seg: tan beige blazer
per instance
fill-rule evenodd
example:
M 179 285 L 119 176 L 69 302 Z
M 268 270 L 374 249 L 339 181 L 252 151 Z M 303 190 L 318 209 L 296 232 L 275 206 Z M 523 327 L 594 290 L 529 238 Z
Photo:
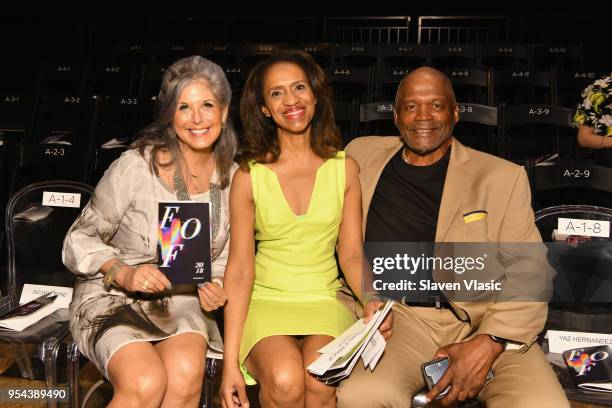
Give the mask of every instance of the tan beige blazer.
M 523 168 L 508 161 L 464 146 L 454 139 L 441 202 L 436 233 L 436 242 L 541 242 L 541 237 L 535 225 L 528 179 Z M 485 333 L 512 340 L 523 345 L 530 345 L 544 326 L 547 314 L 547 302 L 454 302 L 452 306 L 460 319 L 471 322 L 473 335 Z M 364 231 L 371 200 L 379 178 L 386 164 L 403 145 L 399 137 L 368 136 L 355 139 L 346 148 L 346 152 L 356 160 L 360 167 L 360 179 L 362 188 L 363 226 Z M 524 262 L 505 271 L 507 279 L 515 278 L 515 284 L 539 284 L 535 282 L 520 282 L 520 270 L 525 267 Z M 481 210 L 487 211 L 487 218 L 466 224 L 463 214 Z M 543 266 L 541 257 L 533 262 L 540 268 L 549 267 L 544 258 Z

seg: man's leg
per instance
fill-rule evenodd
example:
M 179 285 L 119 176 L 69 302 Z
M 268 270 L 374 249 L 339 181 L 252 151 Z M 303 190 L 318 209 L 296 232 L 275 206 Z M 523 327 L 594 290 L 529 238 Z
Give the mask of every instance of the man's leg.
M 411 397 L 424 385 L 420 368 L 422 363 L 432 359 L 434 354 L 438 347 L 430 334 L 431 329 L 424 320 L 407 306 L 396 304 L 394 308 L 394 320 L 393 335 L 387 342 L 384 354 L 372 373 L 369 368 L 364 368 L 363 363 L 359 360 L 350 376 L 341 383 L 336 391 L 338 408 L 358 408 L 362 407 L 373 408 L 399 408 L 410 407 Z
M 527 352 L 520 354 L 502 353 L 493 365 L 494 377 L 491 381 L 483 387 L 479 396 L 486 404 L 487 408 L 512 408 L 516 407 L 527 408 L 569 408 L 569 403 L 562 388 L 539 345 L 533 344 Z

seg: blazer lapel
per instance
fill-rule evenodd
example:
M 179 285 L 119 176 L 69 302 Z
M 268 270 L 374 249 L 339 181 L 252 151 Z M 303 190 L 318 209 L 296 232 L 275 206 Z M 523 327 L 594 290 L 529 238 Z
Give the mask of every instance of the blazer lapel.
M 385 166 L 394 155 L 403 145 L 400 138 L 396 138 L 398 139 L 391 141 L 383 146 L 373 149 L 369 159 L 366 165 L 369 171 L 360 171 L 360 180 L 362 188 L 362 204 L 363 218 L 362 231 L 364 239 L 368 213 L 371 201 L 379 179 Z
M 447 171 L 438 217 L 436 232 L 436 242 L 440 243 L 444 241 L 446 236 L 463 200 L 464 195 L 469 184 L 470 174 L 466 165 L 469 160 L 468 150 L 454 138 L 453 140 L 451 154 Z

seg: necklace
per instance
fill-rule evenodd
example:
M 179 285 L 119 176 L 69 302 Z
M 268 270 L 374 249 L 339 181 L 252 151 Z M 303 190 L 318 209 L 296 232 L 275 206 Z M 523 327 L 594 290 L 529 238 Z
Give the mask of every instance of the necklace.
M 185 160 L 185 165 L 192 179 L 192 187 L 196 192 L 197 194 L 201 194 L 202 192 L 197 183 L 199 182 L 200 176 L 193 173 L 189 167 L 186 161 Z M 205 171 L 209 163 L 211 162 L 213 155 L 211 154 L 209 158 L 206 162 L 203 167 L 203 171 Z

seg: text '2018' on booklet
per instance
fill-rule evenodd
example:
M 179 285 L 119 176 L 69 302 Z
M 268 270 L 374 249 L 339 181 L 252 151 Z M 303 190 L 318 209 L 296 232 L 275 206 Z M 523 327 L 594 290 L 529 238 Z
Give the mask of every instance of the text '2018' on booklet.
M 574 379 L 578 387 L 587 390 L 612 393 L 612 346 L 607 346 L 585 347 L 564 351 L 563 355 L 572 373 Z
M 210 208 L 209 203 L 179 201 L 177 202 L 160 202 L 158 209 L 158 269 L 167 276 L 172 284 L 197 284 L 211 281 L 211 247 Z
M 364 366 L 373 370 L 383 353 L 386 345 L 385 340 L 378 330 L 379 327 L 391 309 L 393 302 L 386 302 L 383 308 L 375 312 L 370 321 L 365 324 L 362 318 L 356 322 L 343 333 L 320 350 L 321 356 L 307 367 L 308 371 L 327 384 L 333 384 L 340 381 L 349 375 L 361 356 Z

